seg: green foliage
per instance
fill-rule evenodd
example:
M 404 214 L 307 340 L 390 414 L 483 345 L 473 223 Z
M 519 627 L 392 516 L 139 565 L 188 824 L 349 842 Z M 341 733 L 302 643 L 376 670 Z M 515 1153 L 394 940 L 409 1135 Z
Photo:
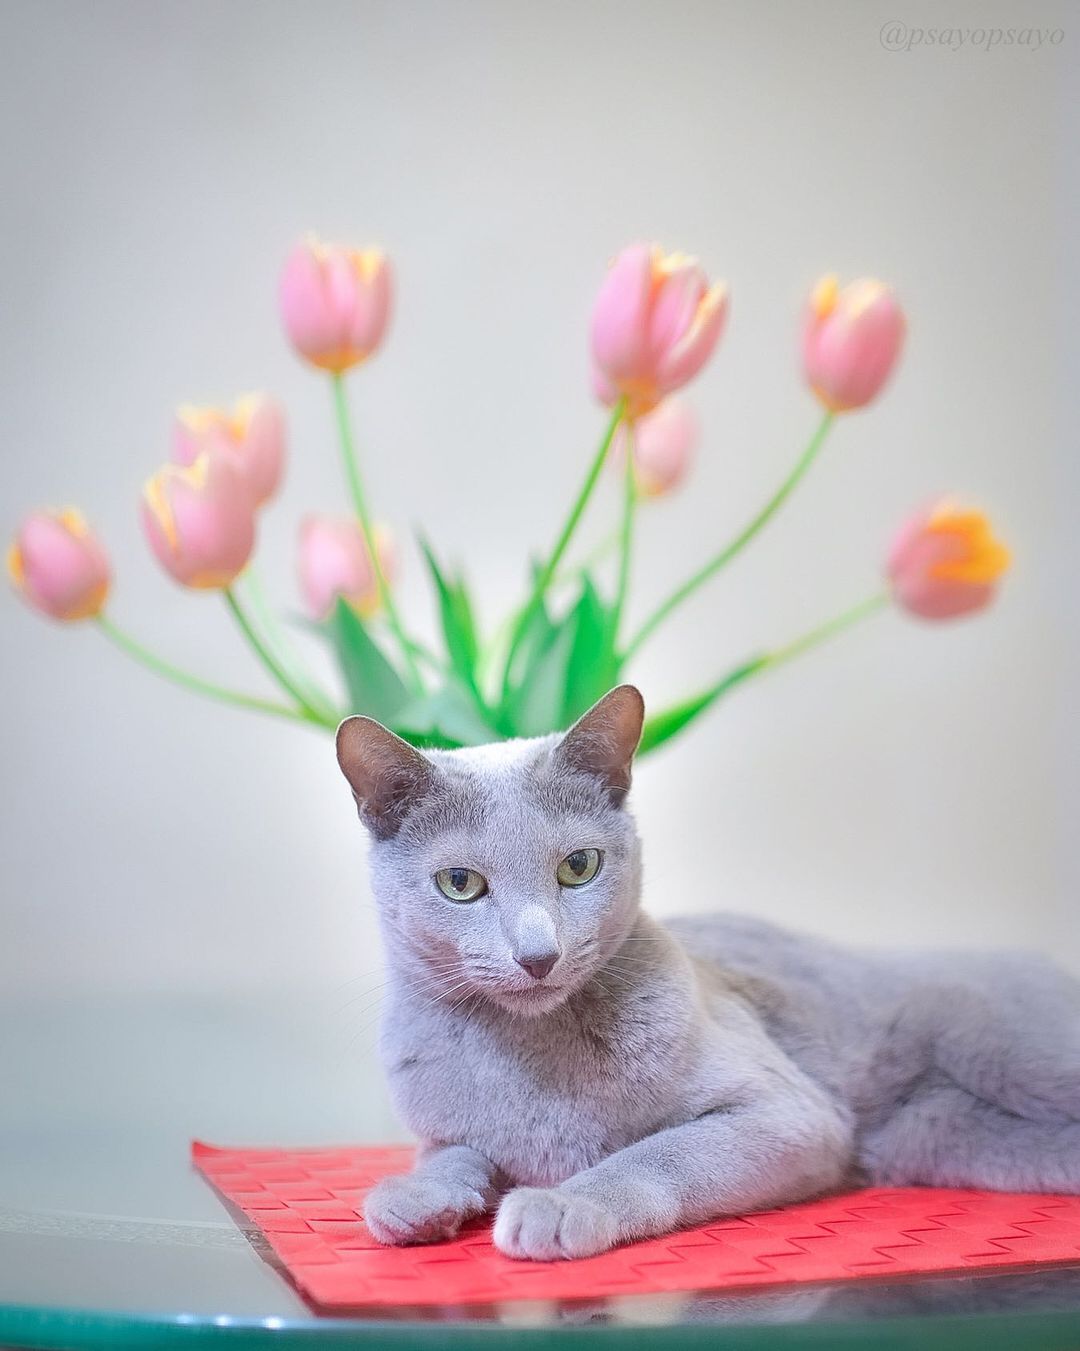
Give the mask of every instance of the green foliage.
M 516 667 L 519 673 L 502 706 L 500 724 L 507 735 L 535 736 L 566 728 L 616 681 L 619 667 L 614 648 L 613 610 L 601 598 L 590 576 L 584 575 L 578 600 L 555 622 L 544 605 L 537 607 L 520 645 Z
M 409 700 L 409 691 L 401 676 L 369 633 L 367 625 L 347 602 L 340 598 L 324 627 L 324 632 L 334 647 L 349 696 L 349 712 L 363 713 L 393 727 L 395 716 Z
M 676 735 L 705 712 L 720 698 L 743 680 L 760 670 L 766 663 L 766 659 L 759 657 L 742 664 L 709 688 L 648 718 L 644 726 L 638 754 L 645 755 Z
M 333 645 L 349 696 L 349 712 L 367 715 L 380 721 L 416 746 L 451 748 L 485 743 L 498 738 L 498 732 L 484 712 L 472 687 L 467 688 L 453 672 L 438 689 L 421 697 L 412 696 L 404 679 L 373 636 L 369 627 L 350 605 L 340 598 L 327 622 L 315 628 Z
M 439 603 L 447 666 L 440 685 L 422 696 L 415 697 L 362 618 L 342 599 L 324 625 L 314 627 L 334 646 L 349 695 L 349 711 L 375 717 L 417 747 L 454 749 L 514 736 L 536 736 L 566 729 L 620 679 L 612 605 L 602 597 L 591 576 L 584 573 L 576 598 L 556 620 L 543 602 L 535 609 L 520 643 L 514 666 L 515 677 L 497 711 L 488 708 L 481 692 L 478 671 L 481 653 L 472 606 L 463 578 L 451 576 L 440 567 L 430 549 L 422 545 Z M 757 657 L 737 667 L 712 686 L 646 719 L 638 755 L 648 754 L 686 728 L 736 685 L 765 666 L 765 658 Z
M 440 567 L 428 542 L 421 537 L 419 543 L 428 566 L 437 595 L 442 630 L 451 669 L 462 683 L 479 698 L 479 690 L 477 672 L 479 645 L 473 608 L 463 575 L 449 576 Z
M 392 725 L 397 733 L 412 744 L 424 748 L 451 748 L 488 743 L 499 738 L 498 731 L 484 716 L 471 693 L 451 678 L 440 689 L 409 704 L 397 714 Z

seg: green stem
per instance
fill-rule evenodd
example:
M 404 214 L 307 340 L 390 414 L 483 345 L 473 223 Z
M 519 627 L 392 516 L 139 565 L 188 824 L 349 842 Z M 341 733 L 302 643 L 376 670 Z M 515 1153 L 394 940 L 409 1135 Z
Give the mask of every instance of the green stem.
M 354 509 L 358 518 L 374 571 L 379 598 L 406 665 L 415 692 L 423 693 L 423 684 L 410 641 L 404 629 L 381 561 L 359 467 L 349 414 L 343 372 L 335 372 L 331 375 L 337 420 L 346 474 Z
M 254 623 L 265 637 L 277 660 L 303 695 L 305 703 L 318 711 L 324 717 L 340 721 L 343 715 L 335 706 L 332 700 L 309 673 L 300 654 L 268 600 L 261 580 L 253 565 L 249 565 L 240 580 L 240 589 L 254 616 Z
M 626 455 L 623 509 L 619 541 L 619 569 L 616 595 L 611 620 L 611 641 L 617 650 L 619 629 L 628 595 L 633 538 L 634 515 L 637 499 L 633 433 L 633 423 L 626 423 L 625 450 Z
M 327 726 L 332 725 L 326 716 L 308 702 L 298 686 L 279 663 L 251 622 L 231 587 L 225 587 L 222 593 L 230 610 L 252 649 L 283 690 L 293 698 L 301 711 L 311 720 Z
M 600 476 L 616 431 L 625 413 L 626 401 L 623 397 L 615 406 L 601 442 L 590 466 L 583 484 L 547 562 L 537 576 L 530 596 L 515 623 L 505 662 L 502 686 L 503 700 L 508 694 L 512 679 L 514 662 L 525 632 L 542 602 Z
M 285 719 L 324 726 L 325 724 L 302 711 L 220 686 L 175 666 L 154 654 L 108 619 L 103 613 L 95 620 L 101 632 L 121 650 L 158 675 L 184 688 L 227 704 L 265 713 Z
M 579 562 L 570 564 L 555 575 L 552 579 L 552 587 L 556 587 L 580 583 L 587 574 L 604 561 L 607 555 L 614 551 L 619 546 L 621 531 L 616 528 L 584 555 Z
M 646 721 L 639 749 L 640 754 L 655 748 L 678 733 L 737 685 L 760 673 L 777 667 L 826 641 L 887 606 L 892 598 L 887 591 L 875 594 L 779 648 L 753 657 L 726 674 L 710 687 L 652 716 Z
M 652 634 L 686 599 L 736 557 L 776 513 L 806 473 L 819 453 L 836 416 L 834 412 L 826 412 L 802 454 L 781 486 L 734 539 L 686 581 L 654 611 L 629 642 L 622 658 L 624 663 L 632 657 Z
M 772 669 L 783 664 L 839 634 L 848 628 L 882 609 L 890 603 L 891 597 L 890 592 L 882 591 L 867 598 L 858 604 L 805 633 L 787 644 L 763 655 L 758 670 Z

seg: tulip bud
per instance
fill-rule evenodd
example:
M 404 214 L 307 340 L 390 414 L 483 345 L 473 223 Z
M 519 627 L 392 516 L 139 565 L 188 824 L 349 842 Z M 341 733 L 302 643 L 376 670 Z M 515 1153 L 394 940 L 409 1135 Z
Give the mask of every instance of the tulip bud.
M 687 405 L 673 398 L 667 398 L 651 412 L 635 420 L 632 425 L 632 431 L 622 426 L 617 430 L 613 451 L 613 462 L 624 462 L 627 440 L 632 435 L 636 488 L 641 497 L 652 498 L 663 496 L 680 486 L 688 472 L 698 437 L 698 419 Z
M 895 600 L 911 613 L 929 620 L 949 619 L 984 608 L 996 594 L 998 580 L 1010 565 L 1010 552 L 994 537 L 989 520 L 983 513 L 945 500 L 916 514 L 903 526 L 890 551 L 886 571 Z
M 835 275 L 822 278 L 811 295 L 803 336 L 803 349 L 806 378 L 816 396 L 829 411 L 836 413 L 861 408 L 873 400 L 886 382 L 900 354 L 906 327 L 904 315 L 890 289 L 878 280 L 858 279 L 841 288 Z
M 716 346 L 726 318 L 729 292 L 723 283 L 710 287 L 697 261 L 682 254 L 664 255 L 656 245 L 636 244 L 625 249 L 614 262 L 598 295 L 592 319 L 592 352 L 595 370 L 594 387 L 604 403 L 612 404 L 625 397 L 628 416 L 637 417 L 650 411 L 664 396 L 683 385 L 698 373 Z
M 367 359 L 380 346 L 388 321 L 391 299 L 391 266 L 379 249 L 356 250 L 322 243 L 310 236 L 295 247 L 286 260 L 280 283 L 280 304 L 287 334 L 300 355 L 316 366 L 339 374 Z
M 110 568 L 106 553 L 80 513 L 71 507 L 58 511 L 41 511 L 27 516 L 7 554 L 8 571 L 14 586 L 30 604 L 46 615 L 61 621 L 73 621 L 97 616 L 103 608 L 110 584 Z
M 189 467 L 167 464 L 145 483 L 142 498 L 142 520 L 151 548 L 163 567 L 182 585 L 198 589 L 220 589 L 230 585 L 249 560 L 255 539 L 254 506 L 249 488 L 229 458 L 203 451 Z
M 278 491 L 284 463 L 285 421 L 284 410 L 278 402 L 267 395 L 254 393 L 240 398 L 231 411 L 215 407 L 183 406 L 177 410 L 174 429 L 173 460 L 180 465 L 190 466 L 202 451 L 228 456 L 248 486 L 258 507 L 264 504 Z
M 313 515 L 302 521 L 299 536 L 298 567 L 301 586 L 310 614 L 317 620 L 326 619 L 340 595 L 365 618 L 377 611 L 380 597 L 376 576 L 361 528 L 355 520 Z M 389 532 L 378 526 L 375 531 L 375 540 L 383 575 L 389 577 L 394 573 L 396 561 Z

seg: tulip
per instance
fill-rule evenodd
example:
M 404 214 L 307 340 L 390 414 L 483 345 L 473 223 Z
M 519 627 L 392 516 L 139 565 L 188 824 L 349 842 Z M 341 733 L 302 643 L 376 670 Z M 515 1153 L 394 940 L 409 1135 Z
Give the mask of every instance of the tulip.
M 268 395 L 253 393 L 240 398 L 231 410 L 214 407 L 182 406 L 177 410 L 174 429 L 173 460 L 180 465 L 190 466 L 203 451 L 228 456 L 248 485 L 257 506 L 265 504 L 277 491 L 282 476 L 284 461 L 285 419 L 283 407 Z
M 103 547 L 78 511 L 70 507 L 57 511 L 42 511 L 31 514 L 23 522 L 7 555 L 8 571 L 14 586 L 31 605 L 52 618 L 63 621 L 73 621 L 97 616 L 103 609 L 110 583 L 110 565 Z
M 667 398 L 650 413 L 634 421 L 631 433 L 620 426 L 615 438 L 614 457 L 616 462 L 624 462 L 628 437 L 632 434 L 636 490 L 642 497 L 655 498 L 665 495 L 679 486 L 687 475 L 698 436 L 698 421 L 692 410 L 679 400 Z
M 142 520 L 151 548 L 163 567 L 179 584 L 198 589 L 227 588 L 245 566 L 254 547 L 255 529 L 254 504 L 247 484 L 229 458 L 203 451 L 189 467 L 167 464 L 145 483 L 142 498 Z
M 595 389 L 603 401 L 612 405 L 625 398 L 627 416 L 636 417 L 651 411 L 665 395 L 687 383 L 701 369 L 715 347 L 723 327 L 728 309 L 728 288 L 722 283 L 711 287 L 696 260 L 680 254 L 664 255 L 656 245 L 636 244 L 625 249 L 615 260 L 597 298 L 592 321 L 592 348 Z
M 298 568 L 301 586 L 310 614 L 317 620 L 326 619 L 340 595 L 364 617 L 374 614 L 379 604 L 379 586 L 361 528 L 355 520 L 313 515 L 302 521 L 299 536 Z M 395 560 L 389 532 L 376 527 L 375 539 L 384 578 L 394 572 Z
M 310 236 L 295 247 L 286 260 L 280 283 L 281 310 L 288 335 L 299 354 L 316 366 L 339 374 L 369 358 L 379 346 L 388 322 L 391 297 L 391 266 L 379 249 L 356 250 L 322 243 Z
M 886 382 L 898 358 L 905 333 L 905 317 L 890 289 L 878 280 L 858 279 L 841 288 L 835 275 L 821 278 L 811 295 L 803 338 L 805 375 L 815 395 L 830 412 L 837 413 L 861 408 L 873 400 Z
M 983 513 L 944 500 L 916 514 L 903 526 L 890 551 L 886 570 L 894 598 L 911 613 L 929 620 L 949 619 L 984 608 L 995 596 L 998 580 L 1010 565 L 1010 552 L 994 537 L 990 522 Z

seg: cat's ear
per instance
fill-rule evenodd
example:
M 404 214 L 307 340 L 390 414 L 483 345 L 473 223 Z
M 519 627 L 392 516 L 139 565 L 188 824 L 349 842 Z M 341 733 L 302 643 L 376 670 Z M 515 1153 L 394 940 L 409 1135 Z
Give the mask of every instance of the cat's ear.
M 613 803 L 619 805 L 630 789 L 632 760 L 641 737 L 644 715 L 644 700 L 638 689 L 631 685 L 620 685 L 604 696 L 573 725 L 556 748 L 556 758 L 571 769 L 599 779 L 606 788 Z
M 337 731 L 336 744 L 338 764 L 351 787 L 361 821 L 377 839 L 388 839 L 397 833 L 409 808 L 432 788 L 434 777 L 432 766 L 417 750 L 373 719 L 363 716 L 353 716 L 342 722 Z

